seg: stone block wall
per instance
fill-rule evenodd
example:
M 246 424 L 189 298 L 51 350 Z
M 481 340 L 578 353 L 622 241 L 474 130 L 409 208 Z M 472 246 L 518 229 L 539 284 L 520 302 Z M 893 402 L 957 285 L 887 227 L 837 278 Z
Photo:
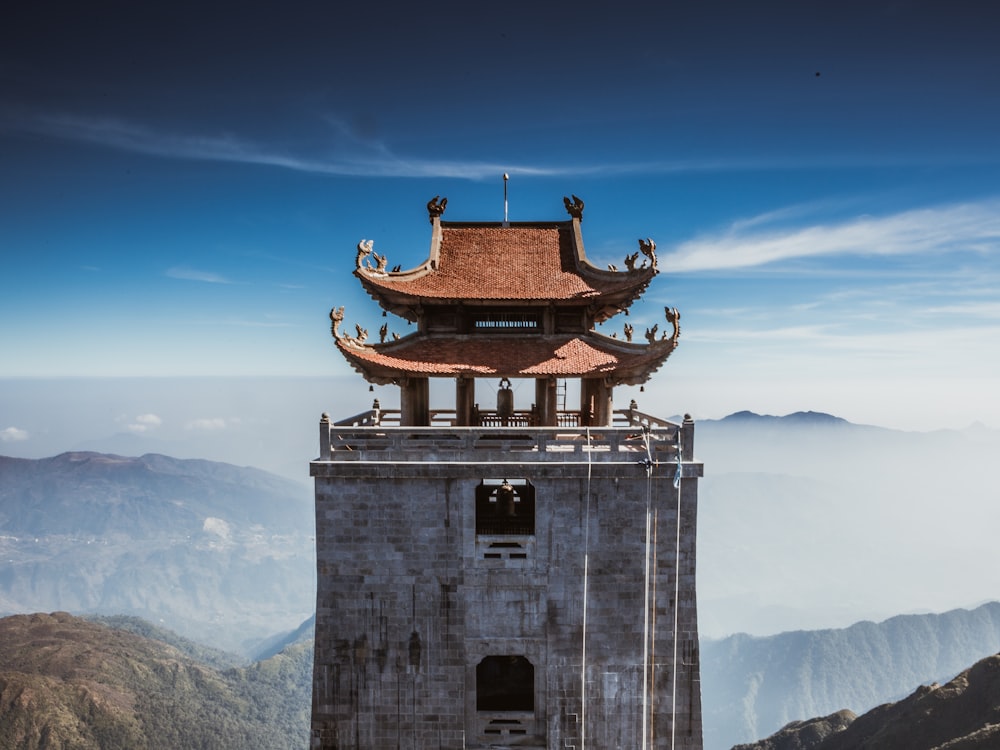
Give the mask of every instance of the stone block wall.
M 702 743 L 695 580 L 697 479 L 684 479 L 680 492 L 680 547 L 678 556 L 678 494 L 668 467 L 623 463 L 590 464 L 576 460 L 495 464 L 475 461 L 381 462 L 321 460 L 311 464 L 316 486 L 318 580 L 312 747 L 322 749 L 520 747 L 622 749 L 671 747 L 700 750 Z M 534 488 L 534 535 L 476 538 L 475 495 L 482 481 L 525 480 Z

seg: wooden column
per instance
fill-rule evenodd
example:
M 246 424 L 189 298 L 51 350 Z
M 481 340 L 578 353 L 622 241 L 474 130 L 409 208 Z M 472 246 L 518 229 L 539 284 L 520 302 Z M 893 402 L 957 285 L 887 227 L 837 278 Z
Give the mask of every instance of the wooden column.
M 475 378 L 461 376 L 456 379 L 456 426 L 473 426 L 473 413 L 475 397 Z
M 429 426 L 429 378 L 415 378 L 411 377 L 401 384 L 401 426 Z
M 613 388 L 604 378 L 589 378 L 581 380 L 581 420 L 584 425 L 597 426 L 611 426 L 613 419 L 613 404 L 612 400 Z
M 555 378 L 548 377 L 535 379 L 535 403 L 539 420 L 539 426 L 557 426 L 557 403 L 556 382 Z

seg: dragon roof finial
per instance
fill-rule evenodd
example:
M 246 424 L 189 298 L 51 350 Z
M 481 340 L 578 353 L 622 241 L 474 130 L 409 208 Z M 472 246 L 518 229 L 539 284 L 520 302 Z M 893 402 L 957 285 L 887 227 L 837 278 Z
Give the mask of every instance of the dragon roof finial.
M 572 194 L 572 201 L 567 197 L 564 196 L 563 200 L 567 211 L 571 217 L 582 221 L 582 215 L 584 207 L 584 202 L 578 197 Z
M 440 198 L 440 196 L 434 196 L 427 204 L 427 208 L 430 220 L 433 222 L 434 218 L 440 218 L 445 211 L 448 199 L 446 198 Z
M 643 255 L 647 257 L 650 261 L 652 268 L 657 268 L 656 245 L 654 241 L 650 238 L 646 238 L 645 242 L 641 237 L 638 241 L 639 245 L 639 249 Z
M 373 240 L 367 240 L 363 239 L 357 244 L 356 267 L 359 269 L 363 267 L 363 262 L 366 257 L 372 253 L 373 245 Z

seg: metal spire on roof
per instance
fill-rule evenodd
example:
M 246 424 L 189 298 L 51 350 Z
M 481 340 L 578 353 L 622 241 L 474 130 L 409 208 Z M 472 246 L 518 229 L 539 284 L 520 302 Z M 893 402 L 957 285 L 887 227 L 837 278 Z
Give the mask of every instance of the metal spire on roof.
M 507 184 L 510 176 L 506 172 L 503 174 L 504 186 L 504 226 L 507 226 L 509 224 L 508 217 L 508 199 Z

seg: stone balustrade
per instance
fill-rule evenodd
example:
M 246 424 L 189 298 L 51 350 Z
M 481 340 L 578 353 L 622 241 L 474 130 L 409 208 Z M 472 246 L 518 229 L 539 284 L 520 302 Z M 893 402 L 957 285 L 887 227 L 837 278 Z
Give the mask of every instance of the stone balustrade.
M 320 424 L 320 461 L 345 462 L 397 462 L 512 460 L 522 463 L 550 462 L 589 463 L 640 463 L 647 460 L 656 463 L 677 463 L 679 447 L 693 446 L 693 422 L 687 419 L 680 426 L 633 410 L 616 411 L 616 424 L 612 426 L 590 427 L 548 427 L 506 426 L 454 427 L 445 418 L 439 426 L 400 426 L 397 419 L 384 419 L 388 412 L 373 410 L 333 424 L 325 414 Z M 682 452 L 682 462 L 692 462 L 690 449 Z

